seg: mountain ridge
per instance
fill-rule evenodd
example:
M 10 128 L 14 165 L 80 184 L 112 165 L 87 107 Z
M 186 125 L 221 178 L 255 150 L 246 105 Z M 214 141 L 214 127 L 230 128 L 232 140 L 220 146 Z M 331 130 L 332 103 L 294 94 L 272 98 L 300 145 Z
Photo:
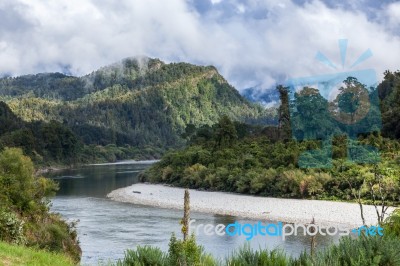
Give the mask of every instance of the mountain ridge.
M 181 136 L 189 124 L 198 127 L 215 124 L 222 116 L 226 115 L 233 120 L 250 123 L 272 124 L 275 115 L 267 111 L 262 107 L 247 100 L 219 74 L 214 66 L 198 66 L 186 63 L 165 63 L 158 59 L 144 58 L 127 58 L 115 63 L 101 68 L 81 77 L 68 76 L 60 73 L 50 73 L 0 79 L 0 100 L 5 102 L 16 116 L 27 122 L 42 121 L 48 123 L 55 121 L 71 129 L 85 145 L 111 145 L 122 146 L 127 145 L 141 149 L 154 148 L 163 150 L 184 145 L 185 141 Z

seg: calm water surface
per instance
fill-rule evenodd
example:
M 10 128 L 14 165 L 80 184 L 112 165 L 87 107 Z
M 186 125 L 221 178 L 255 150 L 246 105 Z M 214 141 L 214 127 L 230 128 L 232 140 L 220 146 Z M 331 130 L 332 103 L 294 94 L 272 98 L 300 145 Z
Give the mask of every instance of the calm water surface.
M 126 163 L 121 164 L 84 166 L 76 169 L 70 169 L 46 175 L 58 181 L 60 186 L 60 190 L 52 201 L 52 211 L 60 213 L 63 217 L 70 221 L 79 220 L 77 228 L 81 247 L 83 252 L 81 261 L 83 265 L 96 265 L 100 262 L 115 261 L 123 257 L 125 249 L 132 249 L 139 245 L 151 245 L 158 246 L 163 250 L 167 250 L 170 236 L 173 231 L 180 237 L 180 227 L 179 223 L 182 217 L 182 211 L 136 205 L 111 201 L 105 197 L 112 190 L 130 185 L 138 182 L 137 174 L 150 165 L 148 164 Z M 283 241 L 278 237 L 262 236 L 255 236 L 251 241 L 247 241 L 244 236 L 207 236 L 201 233 L 197 238 L 198 243 L 204 246 L 206 251 L 222 259 L 247 242 L 252 248 L 280 248 L 292 255 L 296 256 L 309 247 L 310 239 L 304 236 L 292 236 Z M 258 222 L 235 217 L 214 215 L 201 213 L 192 213 L 191 218 L 196 219 L 196 223 L 227 224 L 235 222 L 254 224 Z M 338 236 L 317 236 L 317 247 L 322 248 L 338 240 Z

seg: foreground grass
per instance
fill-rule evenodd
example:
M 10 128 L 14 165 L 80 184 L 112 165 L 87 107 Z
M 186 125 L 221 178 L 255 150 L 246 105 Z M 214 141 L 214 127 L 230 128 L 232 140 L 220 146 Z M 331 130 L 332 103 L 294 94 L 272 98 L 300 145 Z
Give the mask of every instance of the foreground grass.
M 54 266 L 54 265 L 61 266 L 70 266 L 75 264 L 69 258 L 63 255 L 25 247 L 21 246 L 16 246 L 0 242 L 0 265 L 3 266 L 23 265 L 26 266 L 47 266 L 45 265 Z
M 400 239 L 398 235 L 389 235 L 384 237 L 372 236 L 361 236 L 355 239 L 348 237 L 344 237 L 340 239 L 339 243 L 317 252 L 314 255 L 304 252 L 298 257 L 294 258 L 281 250 L 252 250 L 248 244 L 237 250 L 224 260 L 219 260 L 204 252 L 203 248 L 195 243 L 194 237 L 190 239 L 186 242 L 171 237 L 169 252 L 163 252 L 158 247 L 144 246 L 139 246 L 134 250 L 128 250 L 125 254 L 125 258 L 117 263 L 117 266 L 145 266 L 149 265 L 164 266 L 180 266 L 184 265 L 191 266 L 195 265 L 198 266 L 400 266 Z

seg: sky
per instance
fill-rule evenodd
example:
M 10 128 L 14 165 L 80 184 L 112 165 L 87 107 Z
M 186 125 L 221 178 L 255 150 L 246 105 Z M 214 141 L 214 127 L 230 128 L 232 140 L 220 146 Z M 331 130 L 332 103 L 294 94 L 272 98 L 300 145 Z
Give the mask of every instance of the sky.
M 60 72 L 76 75 L 84 75 L 98 68 L 132 56 L 147 56 L 160 59 L 166 62 L 187 62 L 202 65 L 214 65 L 225 78 L 240 91 L 254 86 L 260 90 L 268 90 L 290 78 L 304 77 L 343 71 L 374 69 L 381 80 L 384 70 L 400 70 L 400 1 L 354 0 L 350 1 L 266 0 L 121 0 L 117 1 L 95 0 L 0 0 L 0 75 L 17 75 L 44 72 Z M 338 39 L 347 39 L 347 56 L 343 66 L 338 44 Z M 323 64 L 315 58 L 319 51 L 339 67 L 334 69 Z M 356 59 L 369 48 L 373 55 L 355 67 L 350 68 Z

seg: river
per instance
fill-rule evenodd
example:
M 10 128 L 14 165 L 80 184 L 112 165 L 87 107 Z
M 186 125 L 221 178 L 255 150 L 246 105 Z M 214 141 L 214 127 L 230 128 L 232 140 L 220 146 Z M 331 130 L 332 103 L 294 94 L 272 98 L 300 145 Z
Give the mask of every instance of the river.
M 151 165 L 147 163 L 124 162 L 119 164 L 92 165 L 45 174 L 59 183 L 60 189 L 57 194 L 52 200 L 51 210 L 60 214 L 69 221 L 78 221 L 77 229 L 81 247 L 83 252 L 81 261 L 82 265 L 96 265 L 100 262 L 113 262 L 124 257 L 125 249 L 132 249 L 139 245 L 152 245 L 157 246 L 166 251 L 168 248 L 168 244 L 172 231 L 180 238 L 180 221 L 182 217 L 182 211 L 143 206 L 116 202 L 107 199 L 106 195 L 113 190 L 138 182 L 137 174 Z M 254 248 L 279 248 L 294 256 L 298 256 L 305 249 L 309 249 L 310 241 L 309 237 L 301 235 L 288 237 L 284 242 L 280 237 L 262 236 L 257 236 L 248 242 L 244 236 L 208 236 L 200 233 L 197 237 L 197 242 L 205 247 L 205 251 L 210 253 L 221 259 L 229 255 L 236 249 L 247 243 Z M 228 216 L 224 216 L 199 213 L 191 213 L 191 218 L 196 219 L 196 223 L 227 224 L 237 221 L 241 223 L 258 223 L 254 221 Z M 316 236 L 317 248 L 323 248 L 333 242 L 338 242 L 338 236 Z

